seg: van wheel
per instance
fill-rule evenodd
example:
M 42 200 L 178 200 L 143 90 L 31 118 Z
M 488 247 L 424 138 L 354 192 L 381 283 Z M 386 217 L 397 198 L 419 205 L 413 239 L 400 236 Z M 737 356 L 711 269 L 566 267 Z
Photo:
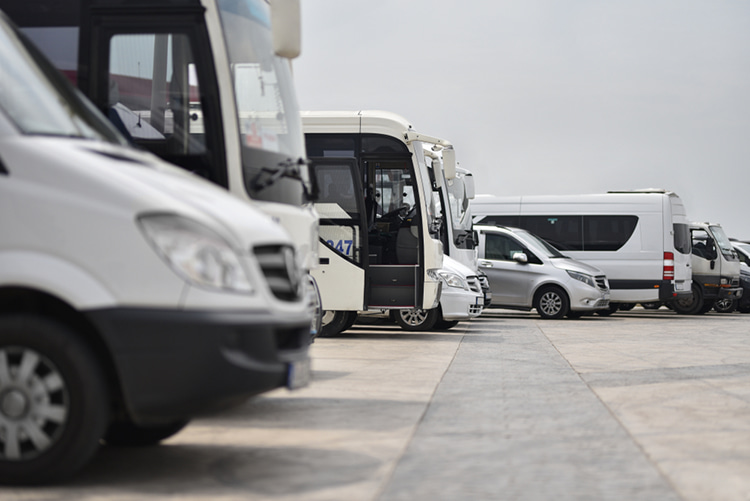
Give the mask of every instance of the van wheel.
M 54 321 L 30 315 L 15 315 L 0 318 L 0 437 L 3 443 L 0 449 L 0 482 L 15 484 L 41 484 L 64 479 L 83 467 L 97 451 L 100 439 L 105 433 L 109 418 L 109 393 L 102 370 L 90 349 L 76 334 L 65 326 Z
M 396 323 L 403 329 L 409 331 L 426 331 L 432 329 L 438 320 L 439 313 L 438 308 L 427 310 L 416 308 L 398 310 L 395 316 Z
M 108 445 L 117 446 L 147 446 L 156 444 L 161 441 L 174 435 L 180 431 L 188 424 L 189 420 L 185 419 L 158 426 L 140 426 L 128 420 L 119 420 L 112 423 L 103 439 Z
M 713 306 L 714 310 L 718 313 L 730 313 L 734 311 L 737 307 L 737 301 L 729 299 L 720 299 L 715 302 Z
M 450 321 L 441 319 L 436 322 L 434 326 L 435 331 L 436 330 L 448 330 L 458 325 L 459 321 L 457 320 L 452 320 Z
M 564 317 L 569 311 L 569 300 L 566 294 L 559 287 L 547 286 L 539 290 L 535 297 L 534 306 L 539 314 L 543 319 L 558 319 Z
M 324 311 L 322 316 L 319 337 L 335 337 L 339 335 L 353 324 L 356 319 L 357 313 L 353 311 Z
M 620 309 L 620 305 L 621 304 L 618 303 L 614 304 L 610 304 L 608 308 L 600 309 L 596 311 L 597 314 L 601 316 L 610 316 L 616 312 Z
M 644 309 L 651 310 L 657 310 L 664 304 L 660 302 L 647 302 L 645 303 L 641 303 L 641 305 Z
M 672 302 L 672 309 L 679 314 L 688 314 L 692 315 L 706 312 L 701 312 L 704 304 L 703 293 L 699 286 L 693 284 L 691 289 L 692 291 L 692 296 L 688 298 L 681 298 Z

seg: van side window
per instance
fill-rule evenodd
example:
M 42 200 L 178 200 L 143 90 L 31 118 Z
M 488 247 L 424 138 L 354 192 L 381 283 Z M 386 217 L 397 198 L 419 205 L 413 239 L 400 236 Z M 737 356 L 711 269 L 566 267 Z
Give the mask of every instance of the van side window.
M 621 248 L 630 238 L 634 231 L 638 221 L 638 217 L 634 215 L 605 215 L 601 216 L 584 216 L 584 239 L 583 248 L 587 251 L 615 251 Z
M 717 258 L 716 246 L 713 239 L 705 230 L 699 229 L 691 230 L 692 244 L 692 254 L 700 258 L 708 260 L 713 260 Z
M 691 254 L 691 240 L 689 228 L 687 224 L 682 224 L 676 223 L 673 225 L 674 241 L 674 246 L 676 250 L 682 254 Z
M 559 250 L 568 250 L 572 251 L 583 250 L 583 216 L 521 216 L 521 227 L 547 241 Z
M 513 261 L 513 256 L 517 253 L 526 253 L 529 263 L 536 264 L 541 264 L 541 261 L 518 241 L 508 236 L 490 233 L 485 233 L 485 259 L 504 261 Z

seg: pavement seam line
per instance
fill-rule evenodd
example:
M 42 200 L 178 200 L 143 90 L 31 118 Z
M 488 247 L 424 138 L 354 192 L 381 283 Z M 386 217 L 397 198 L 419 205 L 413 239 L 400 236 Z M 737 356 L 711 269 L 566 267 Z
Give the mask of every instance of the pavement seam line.
M 466 336 L 466 329 L 456 344 L 456 348 L 451 358 L 450 362 L 446 365 L 445 369 L 433 389 L 421 415 L 414 425 L 411 433 L 405 444 L 393 462 L 393 465 L 384 477 L 383 482 L 373 497 L 373 501 L 375 501 L 381 498 L 392 480 L 396 469 L 408 450 L 420 426 L 423 422 L 432 404 L 434 397 L 456 358 L 458 352 Z
M 675 495 L 681 499 L 686 499 L 677 488 L 665 473 L 650 457 L 645 450 L 615 413 L 611 409 L 601 398 L 599 395 L 573 366 L 547 335 L 540 323 L 536 321 L 537 327 L 546 340 L 578 378 L 603 406 L 608 414 L 614 419 L 617 424 L 625 433 L 647 461 L 658 473 L 658 474 L 671 489 Z

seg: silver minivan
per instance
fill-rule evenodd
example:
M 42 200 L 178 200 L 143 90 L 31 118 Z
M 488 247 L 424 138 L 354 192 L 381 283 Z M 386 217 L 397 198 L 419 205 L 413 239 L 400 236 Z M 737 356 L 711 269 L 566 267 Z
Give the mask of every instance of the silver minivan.
M 475 226 L 479 239 L 478 252 L 479 266 L 488 276 L 492 293 L 491 307 L 497 307 L 526 310 L 536 309 L 542 318 L 553 319 L 565 317 L 576 318 L 588 312 L 608 312 L 610 293 L 608 281 L 604 273 L 597 268 L 565 256 L 554 247 L 526 230 L 499 226 Z

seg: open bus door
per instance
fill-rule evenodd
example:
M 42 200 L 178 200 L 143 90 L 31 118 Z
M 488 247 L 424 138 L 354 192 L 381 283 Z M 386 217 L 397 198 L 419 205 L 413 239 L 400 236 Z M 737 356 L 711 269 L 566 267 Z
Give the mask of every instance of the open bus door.
M 315 207 L 319 215 L 319 246 L 320 266 L 313 273 L 320 289 L 324 314 L 323 336 L 335 335 L 346 327 L 349 322 L 353 322 L 357 312 L 366 309 L 367 271 L 369 260 L 366 214 L 362 185 L 356 158 L 311 157 L 311 170 L 318 192 Z M 359 295 L 352 291 L 362 291 Z

